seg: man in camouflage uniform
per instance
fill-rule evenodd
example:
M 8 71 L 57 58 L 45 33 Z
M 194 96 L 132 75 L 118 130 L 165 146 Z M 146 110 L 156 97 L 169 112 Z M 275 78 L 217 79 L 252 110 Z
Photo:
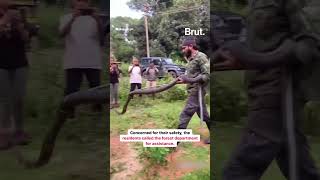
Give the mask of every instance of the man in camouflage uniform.
M 188 96 L 187 102 L 180 116 L 180 120 L 178 128 L 181 129 L 186 129 L 193 115 L 197 113 L 200 118 L 200 114 L 201 116 L 199 98 L 198 92 L 200 87 L 202 91 L 203 122 L 205 122 L 210 132 L 210 117 L 208 112 L 204 101 L 205 93 L 205 86 L 209 84 L 209 74 L 210 72 L 209 61 L 204 53 L 199 52 L 194 38 L 190 38 L 186 38 L 182 44 L 182 51 L 186 58 L 188 62 L 187 67 L 186 74 L 179 77 L 178 83 L 183 83 L 187 84 L 187 88 Z M 205 141 L 206 144 L 210 144 L 210 138 Z
M 287 140 L 285 123 L 283 117 L 284 110 L 282 109 L 283 87 L 282 76 L 284 72 L 284 67 L 290 67 L 293 73 L 293 82 L 294 120 L 296 124 L 295 132 L 297 156 L 297 180 L 320 180 L 319 175 L 310 154 L 307 140 L 299 128 L 298 122 L 301 118 L 303 107 L 306 101 L 299 86 L 299 77 L 301 80 L 301 66 L 309 64 L 308 50 L 314 48 L 316 40 L 307 30 L 308 25 L 301 12 L 302 6 L 301 1 L 297 0 L 249 0 L 249 15 L 247 21 L 247 41 L 249 49 L 255 52 L 263 53 L 277 49 L 279 45 L 289 38 L 295 41 L 302 53 L 296 53 L 297 58 L 289 60 L 285 59 L 278 65 L 271 67 L 264 67 L 256 68 L 248 73 L 248 97 L 249 99 L 248 124 L 240 143 L 236 148 L 229 162 L 223 171 L 223 180 L 258 180 L 274 159 L 275 160 L 283 174 L 287 179 L 289 175 L 289 166 L 288 153 L 289 149 Z M 230 57 L 232 62 L 236 61 L 236 57 Z M 255 59 L 256 63 L 259 64 L 259 59 Z

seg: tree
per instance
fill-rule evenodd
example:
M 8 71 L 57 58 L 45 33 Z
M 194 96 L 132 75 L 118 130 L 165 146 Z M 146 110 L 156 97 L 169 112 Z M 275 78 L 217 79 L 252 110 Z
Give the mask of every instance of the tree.
M 160 1 L 155 5 L 155 1 L 147 0 L 131 0 L 128 4 L 130 8 L 140 11 L 145 10 L 143 5 L 147 3 L 151 5 L 151 10 L 149 18 L 149 36 L 151 51 L 151 55 L 153 56 L 152 52 L 156 51 L 161 54 L 165 54 L 167 56 L 178 51 L 181 43 L 181 40 L 184 35 L 184 31 L 186 27 L 194 29 L 198 29 L 200 26 L 205 32 L 209 32 L 209 14 L 208 9 L 206 9 L 208 1 L 204 0 L 194 0 Z M 146 47 L 145 40 L 145 34 L 144 21 L 141 19 L 138 24 L 134 27 L 133 35 L 138 43 L 137 44 L 138 54 L 144 56 L 146 55 L 145 48 Z M 155 41 L 159 44 L 157 46 L 153 46 L 151 42 Z M 153 50 L 154 47 L 161 48 L 156 50 Z
M 128 5 L 130 8 L 135 10 L 144 12 L 147 5 L 151 14 L 155 13 L 153 12 L 161 11 L 165 10 L 173 6 L 173 4 L 174 4 L 172 0 L 132 0 L 128 2 Z
M 137 23 L 134 19 L 127 17 L 117 17 L 111 19 L 111 25 L 112 23 L 111 30 L 111 49 L 114 55 L 118 60 L 123 62 L 127 62 L 131 61 L 132 56 L 135 56 L 135 45 L 133 36 L 129 32 L 128 35 L 128 41 L 125 40 L 124 31 L 118 29 L 126 27 L 126 23 L 127 25 L 128 23 L 129 27 L 133 26 Z
M 230 11 L 238 14 L 245 15 L 246 15 L 248 9 L 247 8 L 247 0 L 212 0 L 210 4 L 210 7 L 211 11 L 219 10 Z

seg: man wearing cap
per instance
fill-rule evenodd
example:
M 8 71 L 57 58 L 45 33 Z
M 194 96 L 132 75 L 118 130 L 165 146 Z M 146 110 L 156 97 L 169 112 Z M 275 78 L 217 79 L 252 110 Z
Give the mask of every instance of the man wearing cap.
M 180 116 L 179 124 L 178 129 L 186 129 L 192 117 L 196 112 L 199 117 L 203 114 L 203 120 L 206 124 L 210 132 L 210 117 L 205 104 L 202 100 L 202 109 L 199 102 L 201 102 L 200 99 L 204 99 L 205 93 L 205 86 L 209 84 L 209 76 L 210 70 L 209 61 L 206 55 L 198 50 L 195 39 L 190 37 L 188 37 L 183 41 L 181 49 L 188 62 L 187 66 L 186 75 L 181 75 L 178 79 L 178 83 L 187 84 L 187 89 L 188 95 L 187 102 Z M 206 144 L 210 144 L 210 138 L 205 141 Z M 202 92 L 199 97 L 199 91 Z

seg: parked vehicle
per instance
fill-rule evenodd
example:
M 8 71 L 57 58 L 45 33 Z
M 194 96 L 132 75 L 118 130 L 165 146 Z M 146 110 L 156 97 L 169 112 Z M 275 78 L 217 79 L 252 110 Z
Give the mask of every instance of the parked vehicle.
M 242 42 L 246 40 L 246 37 L 245 20 L 241 15 L 226 11 L 214 11 L 216 12 L 211 12 L 212 29 L 211 30 L 213 34 L 213 44 L 214 48 L 212 49 L 216 49 L 220 47 L 224 42 L 232 40 L 237 40 L 242 41 Z
M 145 57 L 141 58 L 142 71 L 144 72 L 149 66 L 150 63 L 154 63 L 154 65 L 158 68 L 159 72 L 159 78 L 161 78 L 167 75 L 168 74 L 175 78 L 185 73 L 186 68 L 176 64 L 174 64 L 172 59 L 163 57 Z

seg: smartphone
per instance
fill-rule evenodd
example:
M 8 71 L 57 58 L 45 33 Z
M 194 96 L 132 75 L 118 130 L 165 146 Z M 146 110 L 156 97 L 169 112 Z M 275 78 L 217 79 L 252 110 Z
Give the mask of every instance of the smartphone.
M 88 15 L 92 15 L 94 12 L 95 11 L 91 8 L 87 8 L 89 9 L 81 9 L 81 15 L 85 15 L 84 16 Z

